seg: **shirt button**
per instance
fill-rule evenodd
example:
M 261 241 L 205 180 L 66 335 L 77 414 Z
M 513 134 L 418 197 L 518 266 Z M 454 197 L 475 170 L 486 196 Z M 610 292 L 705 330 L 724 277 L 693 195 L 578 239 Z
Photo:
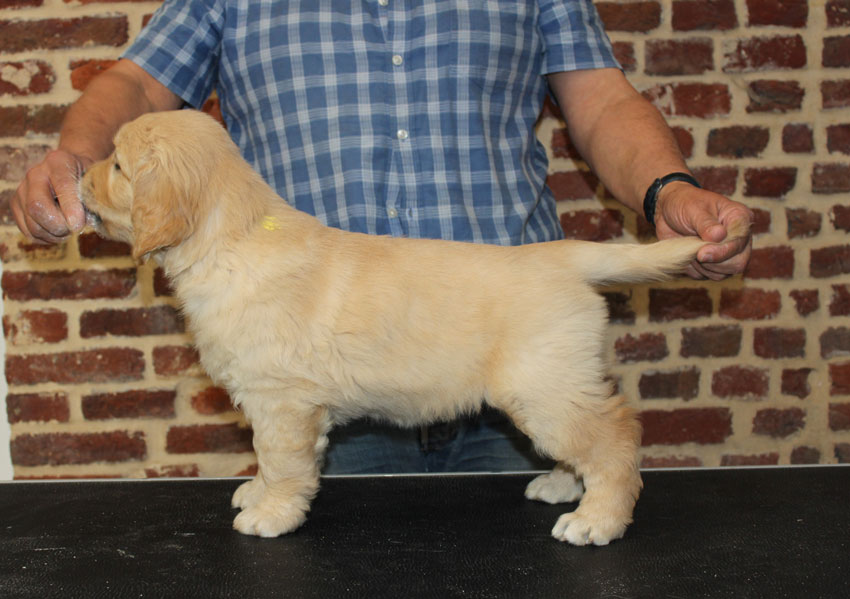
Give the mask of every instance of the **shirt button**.
M 389 4 L 389 0 L 378 0 L 378 4 L 383 7 L 385 7 Z
M 399 129 L 397 132 L 397 138 L 400 140 L 407 140 L 409 136 L 409 134 L 407 130 L 403 129 Z
M 395 218 L 399 215 L 396 209 L 392 207 L 388 208 L 387 213 L 390 218 Z
M 397 66 L 401 66 L 403 63 L 403 57 L 397 54 L 392 56 L 392 61 L 393 65 Z

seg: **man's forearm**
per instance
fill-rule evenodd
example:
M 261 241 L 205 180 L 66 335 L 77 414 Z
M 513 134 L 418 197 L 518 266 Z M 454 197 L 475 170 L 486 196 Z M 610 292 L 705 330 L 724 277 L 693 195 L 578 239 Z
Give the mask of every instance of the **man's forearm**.
M 107 156 L 113 150 L 112 139 L 122 124 L 148 112 L 180 107 L 180 100 L 152 79 L 137 66 L 127 60 L 121 60 L 114 66 L 91 81 L 85 92 L 69 109 L 60 132 L 59 148 L 87 162 L 99 160 Z
M 595 173 L 611 193 L 623 203 L 641 214 L 644 194 L 655 179 L 672 172 L 688 170 L 676 141 L 660 113 L 631 87 L 618 70 L 605 70 L 571 73 L 560 73 L 550 76 L 550 84 L 563 111 L 571 139 Z

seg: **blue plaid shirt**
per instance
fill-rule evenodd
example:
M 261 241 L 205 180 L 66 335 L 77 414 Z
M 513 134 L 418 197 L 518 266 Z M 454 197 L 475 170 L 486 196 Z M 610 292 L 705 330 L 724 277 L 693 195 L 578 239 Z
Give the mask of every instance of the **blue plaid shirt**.
M 548 163 L 544 148 L 536 139 L 535 127 L 547 90 L 544 73 L 618 66 L 591 0 L 166 0 L 124 56 L 133 60 L 188 103 L 198 108 L 216 89 L 227 128 L 248 162 L 290 203 L 334 227 L 373 234 L 438 238 L 511 245 L 555 239 L 562 236 L 552 195 L 545 184 Z

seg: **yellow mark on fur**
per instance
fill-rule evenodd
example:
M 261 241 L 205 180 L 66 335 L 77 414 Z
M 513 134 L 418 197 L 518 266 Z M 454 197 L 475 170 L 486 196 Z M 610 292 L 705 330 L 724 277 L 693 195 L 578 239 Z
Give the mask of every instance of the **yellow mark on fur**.
M 273 231 L 281 229 L 281 224 L 278 218 L 271 216 L 267 216 L 263 218 L 261 225 L 264 229 L 268 231 Z

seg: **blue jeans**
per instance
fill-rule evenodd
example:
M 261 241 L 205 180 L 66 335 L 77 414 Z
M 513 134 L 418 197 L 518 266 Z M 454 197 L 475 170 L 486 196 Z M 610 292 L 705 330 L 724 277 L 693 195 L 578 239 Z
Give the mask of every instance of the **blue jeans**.
M 440 423 L 420 429 L 404 429 L 368 420 L 358 420 L 331 431 L 323 474 L 380 474 L 405 473 L 526 471 L 552 468 L 553 462 L 537 454 L 530 440 L 520 432 L 499 412 L 485 408 L 480 414 L 447 423 Z

